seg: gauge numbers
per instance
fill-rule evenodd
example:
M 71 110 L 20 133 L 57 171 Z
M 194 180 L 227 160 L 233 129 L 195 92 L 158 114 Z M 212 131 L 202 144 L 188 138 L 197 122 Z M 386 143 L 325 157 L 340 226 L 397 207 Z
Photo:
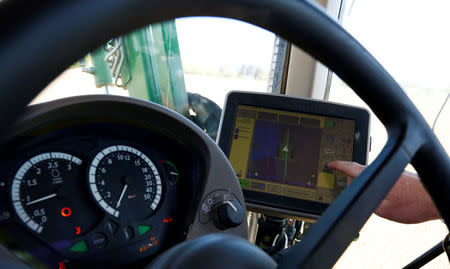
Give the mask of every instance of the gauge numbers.
M 79 158 L 69 154 L 60 152 L 46 152 L 33 157 L 24 163 L 17 171 L 13 180 L 11 190 L 11 196 L 14 208 L 19 218 L 32 230 L 40 234 L 46 226 L 50 225 L 48 219 L 50 218 L 56 204 L 54 201 L 56 198 L 60 202 L 64 202 L 64 198 L 61 197 L 60 191 L 64 178 L 70 177 L 75 173 L 75 169 L 79 168 L 82 162 Z
M 91 164 L 89 171 L 89 184 L 92 195 L 99 205 L 103 209 L 112 216 L 119 217 L 120 212 L 124 212 L 136 219 L 147 219 L 156 209 L 161 200 L 162 190 L 161 178 L 156 167 L 150 159 L 140 151 L 129 146 L 121 145 L 114 145 L 104 149 L 96 155 Z

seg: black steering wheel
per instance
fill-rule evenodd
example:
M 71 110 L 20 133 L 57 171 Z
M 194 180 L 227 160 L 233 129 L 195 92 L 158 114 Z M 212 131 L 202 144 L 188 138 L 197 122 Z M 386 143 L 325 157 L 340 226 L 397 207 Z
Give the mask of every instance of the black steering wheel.
M 301 48 L 326 65 L 347 83 L 370 107 L 387 128 L 388 140 L 382 151 L 376 159 L 337 199 L 310 230 L 301 243 L 294 246 L 291 252 L 281 263 L 280 267 L 291 268 L 329 268 L 334 264 L 393 185 L 405 166 L 410 162 L 414 166 L 435 203 L 445 222 L 450 224 L 450 159 L 416 108 L 392 77 L 381 66 L 360 44 L 313 3 L 302 0 L 190 0 L 117 0 L 41 1 L 35 4 L 17 0 L 1 3 L 5 7 L 0 14 L 4 21 L 0 54 L 0 72 L 3 78 L 0 83 L 0 113 L 1 135 L 6 139 L 8 129 L 24 108 L 44 87 L 71 64 L 109 39 L 150 23 L 187 16 L 213 16 L 233 18 L 251 23 L 276 33 Z

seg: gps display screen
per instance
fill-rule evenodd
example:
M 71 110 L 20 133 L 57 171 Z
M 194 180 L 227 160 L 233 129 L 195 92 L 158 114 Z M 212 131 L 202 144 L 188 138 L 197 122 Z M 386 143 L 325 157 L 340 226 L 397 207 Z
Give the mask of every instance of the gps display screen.
M 355 136 L 355 120 L 288 111 L 245 105 L 237 105 L 230 148 L 228 156 L 243 189 L 270 194 L 330 204 L 347 185 L 346 177 L 326 168 L 326 163 L 333 160 L 339 160 L 352 161 Z

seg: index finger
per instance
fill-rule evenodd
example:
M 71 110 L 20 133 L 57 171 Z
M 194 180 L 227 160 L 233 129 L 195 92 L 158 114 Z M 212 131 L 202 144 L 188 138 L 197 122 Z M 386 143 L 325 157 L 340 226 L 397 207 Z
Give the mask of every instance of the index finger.
M 341 161 L 333 161 L 328 163 L 327 164 L 327 168 L 335 170 L 341 172 L 350 177 L 354 178 L 358 176 L 365 168 L 366 167 L 355 162 Z

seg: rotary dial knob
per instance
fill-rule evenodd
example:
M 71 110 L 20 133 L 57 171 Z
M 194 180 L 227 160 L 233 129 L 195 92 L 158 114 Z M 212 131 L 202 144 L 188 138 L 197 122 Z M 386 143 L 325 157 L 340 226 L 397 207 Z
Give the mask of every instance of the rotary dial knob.
M 217 205 L 216 207 L 214 220 L 217 227 L 222 230 L 235 227 L 241 224 L 244 219 L 245 213 L 243 208 L 237 200 L 226 200 Z

